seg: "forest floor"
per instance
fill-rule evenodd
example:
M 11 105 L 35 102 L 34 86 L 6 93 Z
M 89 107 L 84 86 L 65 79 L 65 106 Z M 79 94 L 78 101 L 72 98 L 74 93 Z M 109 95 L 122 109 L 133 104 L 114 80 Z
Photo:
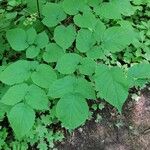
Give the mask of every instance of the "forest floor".
M 150 148 L 150 92 L 149 88 L 145 88 L 140 92 L 139 99 L 136 101 L 130 99 L 132 98 L 128 98 L 128 99 L 124 106 L 122 115 L 116 115 L 116 113 L 113 109 L 109 108 L 104 108 L 103 112 L 99 112 L 102 117 L 101 121 L 97 122 L 96 123 L 94 118 L 90 121 L 89 121 L 82 127 L 76 130 L 72 133 L 68 135 L 65 141 L 58 145 L 58 149 L 61 150 L 149 150 Z

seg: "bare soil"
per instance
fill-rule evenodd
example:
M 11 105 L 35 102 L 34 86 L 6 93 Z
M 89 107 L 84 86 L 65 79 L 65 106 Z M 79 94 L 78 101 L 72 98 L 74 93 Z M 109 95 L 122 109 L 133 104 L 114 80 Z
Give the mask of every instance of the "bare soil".
M 103 119 L 98 123 L 96 123 L 94 118 L 90 121 L 89 121 L 82 127 L 76 130 L 72 133 L 66 135 L 67 137 L 65 141 L 58 145 L 58 150 L 150 150 L 150 90 L 147 89 L 149 88 L 146 88 L 140 92 L 140 97 L 138 101 L 133 100 L 129 97 L 123 108 L 123 112 L 122 115 L 119 115 L 116 110 L 109 106 L 105 107 L 102 111 L 97 112 L 95 112 L 100 114 L 101 115 Z

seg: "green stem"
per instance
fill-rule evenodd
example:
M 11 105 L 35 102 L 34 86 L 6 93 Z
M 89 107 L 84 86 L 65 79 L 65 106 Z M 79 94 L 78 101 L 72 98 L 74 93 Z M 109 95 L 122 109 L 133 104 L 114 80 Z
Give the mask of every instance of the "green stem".
M 40 8 L 39 4 L 39 0 L 37 0 L 37 9 L 39 18 L 41 18 Z

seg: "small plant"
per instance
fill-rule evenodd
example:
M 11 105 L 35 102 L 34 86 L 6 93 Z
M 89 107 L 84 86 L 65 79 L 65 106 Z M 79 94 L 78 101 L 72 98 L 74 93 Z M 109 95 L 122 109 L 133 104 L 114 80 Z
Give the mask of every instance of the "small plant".
M 138 14 L 138 5 L 145 3 L 149 6 L 149 1 L 137 1 L 133 0 L 132 5 L 129 0 L 110 0 L 108 3 L 101 0 L 66 0 L 51 2 L 45 0 L 34 2 L 28 0 L 25 2 L 13 0 L 7 4 L 12 7 L 18 7 L 22 4 L 28 4 L 22 6 L 24 11 L 23 18 L 18 18 L 18 21 L 9 28 L 6 25 L 6 31 L 0 29 L 0 34 L 4 36 L 5 40 L 1 45 L 8 45 L 2 54 L 2 64 L 0 68 L 1 93 L 0 94 L 0 107 L 2 118 L 6 114 L 11 127 L 13 130 L 17 139 L 21 139 L 28 136 L 32 137 L 34 132 L 35 138 L 40 137 L 35 142 L 40 141 L 38 148 L 42 150 L 48 149 L 45 139 L 49 143 L 49 147 L 53 148 L 53 140 L 57 139 L 57 134 L 52 133 L 50 136 L 45 124 L 39 125 L 37 121 L 37 115 L 41 113 L 51 114 L 45 118 L 43 115 L 42 121 L 46 121 L 46 125 L 60 121 L 62 126 L 70 130 L 77 128 L 84 123 L 88 118 L 90 113 L 88 103 L 89 100 L 103 99 L 114 107 L 121 113 L 123 105 L 128 97 L 129 88 L 142 86 L 150 81 L 150 64 L 149 49 L 150 43 L 147 37 L 150 37 L 150 29 L 149 22 L 144 21 L 139 25 L 135 25 L 129 18 Z M 19 56 L 14 60 L 7 60 L 6 55 L 6 51 L 13 56 Z M 12 19 L 13 20 L 21 12 L 13 12 Z M 32 129 L 38 125 L 39 134 Z M 105 105 L 97 105 L 97 109 L 103 109 Z M 35 9 L 37 4 L 39 10 Z

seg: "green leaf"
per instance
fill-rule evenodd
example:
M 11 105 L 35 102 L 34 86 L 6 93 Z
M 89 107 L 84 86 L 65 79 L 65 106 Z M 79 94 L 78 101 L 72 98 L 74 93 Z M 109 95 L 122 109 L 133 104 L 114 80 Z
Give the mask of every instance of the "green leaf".
M 32 14 L 37 13 L 37 3 L 34 1 L 28 0 L 24 1 L 27 3 L 27 8 L 26 6 L 27 11 L 28 11 Z M 39 9 L 41 13 L 42 7 L 44 4 L 45 2 L 46 4 L 46 0 L 42 0 L 38 1 L 39 4 Z M 21 1 L 22 1 L 23 0 L 21 0 Z
M 4 114 L 5 116 L 5 113 L 9 112 L 11 108 L 11 106 L 7 105 L 4 104 L 0 102 L 0 114 Z
M 129 82 L 124 73 L 119 67 L 114 67 L 110 68 L 105 65 L 98 65 L 96 69 L 95 80 L 96 88 L 99 93 L 98 96 L 101 96 L 99 97 L 103 98 L 112 105 L 116 107 L 119 111 L 120 113 L 123 105 L 126 100 L 126 99 L 128 95 L 129 86 Z
M 70 93 L 74 91 L 75 77 L 71 76 L 64 76 L 66 77 L 57 80 L 52 83 L 49 89 L 48 96 L 52 97 L 53 98 L 60 98 L 65 95 L 65 94 Z
M 38 66 L 35 72 L 32 73 L 31 77 L 33 82 L 37 85 L 43 88 L 49 88 L 53 81 L 55 81 L 57 78 L 57 76 L 55 72 L 50 66 L 45 64 L 42 64 Z
M 94 13 L 95 11 L 96 15 L 98 15 L 103 18 L 110 19 L 121 19 L 121 16 L 120 11 L 113 2 L 103 2 L 101 5 L 94 8 Z
M 39 33 L 36 38 L 35 45 L 36 43 L 37 47 L 43 49 L 41 48 L 47 47 L 45 46 L 49 43 L 49 39 L 48 36 L 44 30 L 43 32 Z
M 29 79 L 31 73 L 30 71 L 31 67 L 31 63 L 28 61 L 24 60 L 20 60 L 16 62 L 11 64 L 5 69 L 0 74 L 0 81 L 8 85 L 12 85 L 18 83 L 20 83 L 24 81 L 28 80 L 28 77 Z
M 39 55 L 40 51 L 40 49 L 39 48 L 34 46 L 30 46 L 26 51 L 26 57 L 31 59 L 37 57 Z
M 19 139 L 23 137 L 27 134 L 28 134 L 30 130 L 34 124 L 35 120 L 35 113 L 29 106 L 22 103 L 20 103 L 16 105 L 10 110 L 11 111 L 7 114 L 8 118 L 8 119 L 13 130 L 17 138 Z
M 100 6 L 98 5 L 104 0 L 87 0 L 88 5 L 92 7 Z
M 83 13 L 83 15 L 79 14 L 75 15 L 73 19 L 75 24 L 79 27 L 84 28 L 90 28 L 88 29 L 93 30 L 95 28 L 97 21 L 97 20 L 93 13 L 91 12 L 85 12 L 87 13 Z
M 2 98 L 0 102 L 7 105 L 14 105 L 22 101 L 23 100 L 28 88 L 28 85 L 24 83 L 22 84 L 15 85 L 9 88 Z
M 120 15 L 128 16 L 133 15 L 135 10 L 132 5 L 131 6 L 130 0 L 113 0 L 110 2 L 105 2 L 101 3 L 101 5 L 100 6 L 96 6 L 94 9 L 94 12 L 98 15 L 103 18 L 110 19 L 120 19 L 123 17 Z
M 102 40 L 103 35 L 106 29 L 106 27 L 103 22 L 102 23 L 99 19 L 95 27 L 94 33 L 94 37 L 99 44 Z
M 15 28 L 15 29 L 8 30 L 6 33 L 6 37 L 9 43 L 14 50 L 19 51 L 25 50 L 29 45 L 28 45 L 27 41 L 27 37 L 26 33 L 23 29 L 19 28 Z
M 87 58 L 83 58 L 80 63 L 82 65 L 79 66 L 79 70 L 81 74 L 87 75 L 91 76 L 95 71 L 95 67 L 96 65 L 95 61 L 91 59 L 86 57 Z
M 81 10 L 85 7 L 86 1 L 87 0 L 70 0 L 72 1 L 68 0 L 64 0 L 63 3 L 63 8 L 66 13 L 70 15 L 76 15 L 79 11 L 83 11 Z
M 33 108 L 39 110 L 48 110 L 49 106 L 48 108 L 48 102 L 49 102 L 47 97 L 45 91 L 43 90 L 39 87 L 33 84 L 28 88 L 28 91 L 25 97 L 26 103 L 32 107 Z
M 77 78 L 74 84 L 74 88 L 73 92 L 75 93 L 79 93 L 81 95 L 85 98 L 90 99 L 96 99 L 95 93 L 95 89 L 93 87 L 91 82 L 89 82 L 83 78 Z
M 130 44 L 134 41 L 133 40 L 132 37 L 134 36 L 130 36 L 130 32 L 126 29 L 121 27 L 110 27 L 112 28 L 108 28 L 105 32 L 102 38 L 102 49 L 106 52 L 112 52 L 112 53 L 121 51 L 125 48 Z
M 32 27 L 30 28 L 26 31 L 27 37 L 27 42 L 29 45 L 33 44 L 35 40 L 37 35 L 36 30 Z
M 54 39 L 58 45 L 62 47 L 64 50 L 69 48 L 72 44 L 74 41 L 76 37 L 76 31 L 74 26 L 72 25 L 70 25 L 66 27 L 62 25 L 58 26 L 57 26 L 54 31 Z
M 48 95 L 53 98 L 60 98 L 69 93 L 77 93 L 81 95 L 85 98 L 91 99 L 95 99 L 95 92 L 93 87 L 91 83 L 82 78 L 76 78 L 73 76 L 66 76 L 63 78 L 59 79 L 52 83 L 52 84 L 49 89 Z
M 57 104 L 56 109 L 56 113 L 58 118 L 66 128 L 73 129 L 77 128 L 78 127 L 84 123 L 88 117 L 89 113 L 88 106 L 85 100 L 81 95 L 77 94 L 68 94 L 61 98 Z
M 60 23 L 62 21 L 67 17 L 62 8 L 60 4 L 52 3 L 47 3 L 43 8 L 42 13 L 44 17 L 43 21 L 42 21 L 45 25 L 49 27 L 53 27 Z
M 133 4 L 138 5 L 146 4 L 144 5 L 149 4 L 150 4 L 150 1 L 148 0 L 133 0 Z
M 80 29 L 78 32 L 78 34 L 76 40 L 76 46 L 79 51 L 84 53 L 85 52 L 89 51 L 96 42 L 94 39 L 92 31 L 85 29 Z
M 9 86 L 2 84 L 0 84 L 0 100 L 9 88 Z
M 45 51 L 43 55 L 43 60 L 48 63 L 55 62 L 59 61 L 58 60 L 64 53 L 63 49 L 60 47 L 55 43 L 51 43 L 47 45 Z
M 132 4 L 131 6 L 130 0 L 123 0 L 125 1 L 121 0 L 113 0 L 113 2 L 116 7 L 117 8 L 118 8 L 121 14 L 125 16 L 130 16 L 134 14 L 135 12 L 135 8 L 134 8 Z
M 86 53 L 87 57 L 94 59 L 103 59 L 105 56 L 105 54 L 101 47 L 102 46 L 95 46 Z
M 75 72 L 79 63 L 81 59 L 81 56 L 77 54 L 73 53 L 69 53 L 65 54 L 59 59 L 57 63 L 56 68 L 60 73 L 65 74 L 71 74 Z
M 150 64 L 142 63 L 141 64 L 137 64 L 133 66 L 130 68 L 129 67 L 128 75 L 133 77 L 134 78 L 138 79 L 139 78 L 150 78 Z

